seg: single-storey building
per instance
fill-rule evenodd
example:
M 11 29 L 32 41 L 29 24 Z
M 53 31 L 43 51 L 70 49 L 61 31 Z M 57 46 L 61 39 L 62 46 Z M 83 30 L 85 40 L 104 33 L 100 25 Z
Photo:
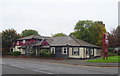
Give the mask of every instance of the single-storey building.
M 95 45 L 89 43 L 85 41 L 77 39 L 76 38 L 72 36 L 68 36 L 54 37 L 39 36 L 35 35 L 31 35 L 31 36 L 24 37 L 16 40 L 16 41 L 11 48 L 11 51 L 19 51 L 23 54 L 28 55 L 32 53 L 34 51 L 35 51 L 37 56 L 41 50 L 42 52 L 42 49 L 47 49 L 51 52 L 54 53 L 55 57 L 58 58 L 77 58 L 81 59 L 92 58 L 100 56 L 100 52 L 103 50 L 101 48 Z

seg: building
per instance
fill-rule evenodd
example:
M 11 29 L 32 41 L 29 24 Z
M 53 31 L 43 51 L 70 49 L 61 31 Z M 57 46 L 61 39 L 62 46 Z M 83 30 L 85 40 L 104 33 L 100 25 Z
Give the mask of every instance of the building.
M 55 57 L 58 58 L 80 58 L 78 59 L 92 58 L 100 56 L 100 52 L 102 51 L 101 48 L 95 45 L 89 43 L 82 40 L 79 40 L 72 36 L 68 36 L 54 37 L 48 37 L 42 36 L 32 35 L 30 36 L 24 37 L 17 40 L 16 41 L 11 48 L 11 51 L 19 51 L 23 54 L 28 55 L 32 53 L 33 51 L 36 52 L 36 56 L 37 54 L 38 56 L 40 51 L 41 53 L 42 49 L 47 49 L 51 52 L 54 53 Z

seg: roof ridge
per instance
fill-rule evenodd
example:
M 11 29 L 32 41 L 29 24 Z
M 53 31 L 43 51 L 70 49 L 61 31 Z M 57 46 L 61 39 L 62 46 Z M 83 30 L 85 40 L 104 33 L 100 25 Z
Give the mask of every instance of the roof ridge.
M 97 46 L 88 42 L 84 41 L 85 40 L 78 39 L 73 36 L 69 36 L 73 39 L 81 46 L 79 42 L 77 40 L 84 42 L 88 44 L 90 44 L 90 47 L 92 45 L 93 46 L 100 47 L 98 46 Z
M 76 37 L 69 35 L 69 37 L 76 41 L 80 46 L 81 46 L 77 40 L 73 38 L 75 38 Z

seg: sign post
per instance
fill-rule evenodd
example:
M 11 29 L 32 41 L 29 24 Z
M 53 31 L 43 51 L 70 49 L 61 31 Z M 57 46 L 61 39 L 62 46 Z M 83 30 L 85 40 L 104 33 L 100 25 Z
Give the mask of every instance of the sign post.
M 108 36 L 107 38 L 108 34 L 106 33 L 103 34 L 102 42 L 103 54 L 103 59 L 108 59 Z

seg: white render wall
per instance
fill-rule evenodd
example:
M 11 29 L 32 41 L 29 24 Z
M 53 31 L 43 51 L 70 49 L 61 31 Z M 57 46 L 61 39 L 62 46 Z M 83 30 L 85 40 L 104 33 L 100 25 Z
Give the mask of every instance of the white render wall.
M 15 46 L 13 52 L 16 51 L 20 51 L 20 49 L 17 49 L 21 46 Z
M 69 47 L 69 58 L 89 58 L 89 53 L 87 56 L 86 53 L 86 48 L 82 47 L 79 47 L 79 51 L 79 55 L 72 55 L 72 47 Z M 99 56 L 100 56 L 100 53 L 102 50 L 94 48 L 94 57 Z M 74 48 L 77 49 L 78 47 Z
M 97 49 L 94 49 L 94 56 L 97 56 Z
M 79 50 L 79 55 L 72 55 L 72 47 L 69 47 L 69 58 L 83 58 L 85 56 L 83 55 L 84 51 L 83 48 L 80 47 Z M 73 48 L 77 50 L 78 48 L 79 47 L 75 47 Z
M 17 49 L 21 46 L 16 46 L 13 48 L 13 52 L 16 51 L 20 51 L 22 53 L 20 54 L 25 54 L 25 50 L 23 49 Z
M 80 47 L 79 50 L 80 58 L 84 58 L 84 51 L 83 47 Z

